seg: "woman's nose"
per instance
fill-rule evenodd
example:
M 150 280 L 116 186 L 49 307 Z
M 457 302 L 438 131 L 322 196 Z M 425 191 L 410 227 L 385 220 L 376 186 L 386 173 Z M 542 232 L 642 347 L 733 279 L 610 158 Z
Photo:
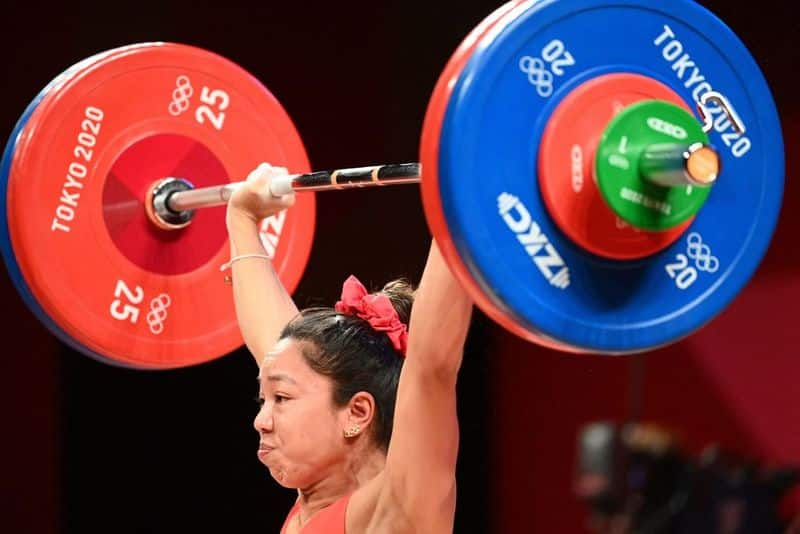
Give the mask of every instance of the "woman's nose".
M 260 408 L 254 419 L 254 427 L 256 431 L 260 433 L 267 432 L 271 432 L 273 428 L 272 412 L 269 406 L 269 403 L 265 402 Z

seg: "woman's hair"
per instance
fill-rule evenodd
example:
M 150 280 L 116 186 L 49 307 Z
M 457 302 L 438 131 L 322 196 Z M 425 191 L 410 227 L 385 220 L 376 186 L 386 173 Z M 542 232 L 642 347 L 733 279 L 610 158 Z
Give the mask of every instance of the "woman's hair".
M 333 404 L 338 407 L 345 406 L 356 392 L 365 391 L 375 397 L 376 411 L 372 426 L 372 438 L 382 450 L 387 451 L 391 436 L 397 388 L 404 356 L 396 350 L 387 334 L 376 330 L 365 320 L 353 315 L 338 312 L 331 308 L 311 308 L 302 311 L 282 331 L 281 338 L 289 338 L 307 343 L 301 351 L 309 366 L 315 371 L 333 380 Z M 415 291 L 406 280 L 396 280 L 386 284 L 380 292 L 389 298 L 402 323 L 408 324 Z

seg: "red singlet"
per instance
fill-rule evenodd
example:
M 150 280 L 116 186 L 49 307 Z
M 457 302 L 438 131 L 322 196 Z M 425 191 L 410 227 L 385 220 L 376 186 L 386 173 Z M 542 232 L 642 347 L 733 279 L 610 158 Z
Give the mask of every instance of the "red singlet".
M 332 504 L 316 513 L 311 519 L 301 530 L 301 534 L 345 534 L 345 513 L 350 496 L 349 494 L 336 501 Z M 290 511 L 285 521 L 281 530 L 281 534 L 285 534 L 289 522 L 299 510 L 299 502 L 296 502 Z

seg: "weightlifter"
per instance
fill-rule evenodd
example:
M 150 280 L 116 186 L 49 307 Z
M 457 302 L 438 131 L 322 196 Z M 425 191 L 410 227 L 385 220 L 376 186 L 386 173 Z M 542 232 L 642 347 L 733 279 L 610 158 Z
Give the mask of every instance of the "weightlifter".
M 458 443 L 455 387 L 473 304 L 453 277 L 433 242 L 419 288 L 415 291 L 404 281 L 389 282 L 380 292 L 370 293 L 352 276 L 344 283 L 341 299 L 333 308 L 316 308 L 299 311 L 280 281 L 259 239 L 258 222 L 294 204 L 293 194 L 276 197 L 269 192 L 269 180 L 287 170 L 263 164 L 249 174 L 246 185 L 236 190 L 229 201 L 226 220 L 232 248 L 230 265 L 237 316 L 244 340 L 259 366 L 259 397 L 261 406 L 253 424 L 260 437 L 258 457 L 280 485 L 298 490 L 298 498 L 283 524 L 282 533 L 440 533 L 453 531 L 456 496 L 455 473 Z

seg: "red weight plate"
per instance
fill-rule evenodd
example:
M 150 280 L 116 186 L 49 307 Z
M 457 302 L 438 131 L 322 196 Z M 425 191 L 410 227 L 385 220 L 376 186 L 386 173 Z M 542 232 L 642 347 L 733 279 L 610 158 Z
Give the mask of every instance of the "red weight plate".
M 9 233 L 8 206 L 5 202 L 3 209 L 2 233 L 5 241 L 3 245 L 3 254 L 9 274 L 20 295 L 33 314 L 57 337 L 64 343 L 81 352 L 104 363 L 117 364 L 120 363 L 94 352 L 63 331 L 41 307 L 32 294 L 19 268 L 18 261 L 12 246 Z M 7 197 L 8 179 L 12 160 L 16 151 L 19 138 L 18 134 L 22 132 L 34 110 L 51 96 L 58 91 L 61 86 L 82 71 L 101 59 L 110 57 L 117 54 L 125 53 L 138 45 L 127 46 L 102 52 L 81 61 L 71 66 L 51 81 L 39 94 L 24 113 L 11 136 L 6 150 L 11 150 L 10 154 L 4 154 L 2 182 L 4 196 Z
M 521 0 L 504 4 L 485 19 L 465 38 L 449 60 L 438 80 L 430 99 L 424 120 L 420 146 L 420 154 L 423 177 L 421 182 L 422 200 L 427 221 L 439 247 L 450 268 L 479 308 L 493 320 L 508 330 L 524 339 L 555 350 L 578 353 L 585 351 L 552 339 L 523 326 L 501 303 L 494 301 L 473 277 L 462 260 L 453 242 L 444 216 L 438 184 L 438 161 L 440 132 L 452 88 L 481 39 L 508 16 L 513 19 L 513 8 L 525 2 Z
M 599 76 L 584 83 L 569 93 L 559 104 L 546 124 L 539 151 L 539 184 L 543 199 L 553 220 L 568 237 L 585 249 L 595 254 L 613 259 L 627 260 L 645 257 L 666 248 L 681 236 L 692 220 L 668 231 L 654 232 L 636 229 L 622 222 L 607 205 L 597 187 L 594 171 L 594 160 L 596 148 L 606 126 L 618 111 L 637 101 L 655 99 L 673 103 L 688 110 L 680 96 L 663 84 L 651 78 L 636 74 L 618 73 Z
M 158 229 L 147 221 L 143 204 L 147 189 L 157 179 L 172 176 L 187 179 L 198 187 L 242 180 L 262 160 L 298 173 L 310 171 L 304 146 L 288 115 L 266 88 L 240 67 L 208 51 L 177 44 L 149 44 L 103 59 L 70 80 L 36 109 L 20 138 L 9 179 L 9 220 L 12 243 L 22 271 L 37 301 L 65 332 L 93 351 L 120 363 L 147 368 L 175 368 L 204 362 L 226 354 L 242 344 L 230 290 L 218 268 L 229 256 L 223 207 L 200 209 L 188 228 L 172 231 Z M 289 292 L 294 290 L 307 262 L 313 236 L 315 201 L 314 195 L 299 195 L 294 209 L 267 223 L 261 237 L 275 252 L 275 266 Z

